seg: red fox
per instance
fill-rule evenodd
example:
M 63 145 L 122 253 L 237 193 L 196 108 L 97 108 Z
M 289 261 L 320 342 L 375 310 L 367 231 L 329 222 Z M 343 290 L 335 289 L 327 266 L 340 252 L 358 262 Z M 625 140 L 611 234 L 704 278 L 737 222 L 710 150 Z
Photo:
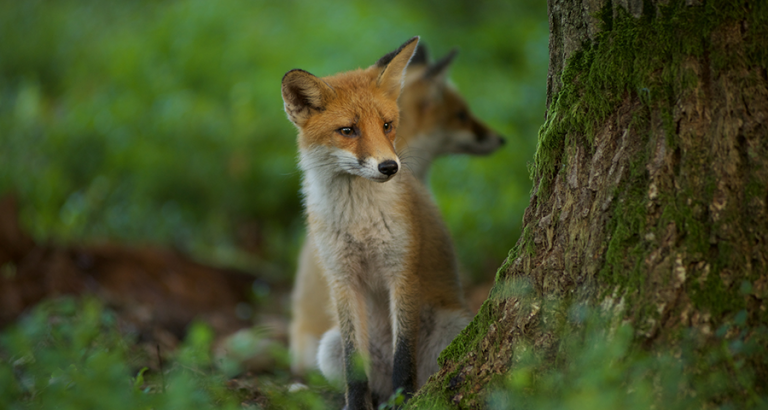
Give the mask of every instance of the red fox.
M 330 288 L 338 326 L 324 334 L 318 355 L 321 371 L 329 379 L 345 380 L 347 409 L 372 409 L 374 403 L 389 396 L 396 389 L 403 389 L 407 398 L 437 369 L 437 356 L 470 320 L 462 295 L 453 248 L 448 232 L 425 187 L 409 172 L 399 172 L 403 165 L 393 146 L 399 125 L 398 99 L 402 87 L 406 68 L 417 46 L 418 37 L 414 37 L 370 67 L 321 78 L 302 70 L 290 70 L 282 80 L 282 94 L 288 119 L 298 127 L 299 164 L 304 176 L 302 184 L 309 232 Z
M 488 155 L 504 145 L 504 139 L 472 115 L 467 104 L 447 79 L 448 68 L 457 54 L 455 49 L 437 62 L 431 63 L 425 46 L 420 42 L 406 72 L 405 83 L 398 101 L 400 112 L 400 124 L 397 131 L 398 152 L 408 171 L 425 184 L 429 168 L 434 159 L 449 154 Z M 307 238 L 301 250 L 292 298 L 292 315 L 289 338 L 291 358 L 291 369 L 294 374 L 303 375 L 306 371 L 317 367 L 316 359 L 319 341 L 323 334 L 334 326 L 332 307 L 329 288 L 322 272 L 316 251 L 311 239 Z

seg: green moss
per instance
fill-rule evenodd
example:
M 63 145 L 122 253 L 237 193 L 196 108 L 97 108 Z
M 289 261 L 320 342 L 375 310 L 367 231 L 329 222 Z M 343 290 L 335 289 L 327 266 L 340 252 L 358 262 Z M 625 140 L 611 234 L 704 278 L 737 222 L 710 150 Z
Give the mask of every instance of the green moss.
M 766 193 L 768 189 L 767 181 L 762 181 L 757 178 L 753 177 L 749 179 L 746 185 L 744 195 L 744 203 L 748 206 L 755 199 L 762 202 Z
M 450 345 L 443 350 L 438 358 L 438 363 L 442 366 L 448 361 L 457 361 L 466 355 L 466 352 L 475 351 L 477 346 L 482 338 L 487 332 L 494 317 L 492 313 L 492 304 L 497 303 L 492 296 L 485 301 L 480 310 L 474 318 L 451 343 Z M 494 289 L 499 288 L 498 282 Z
M 603 24 L 601 30 L 607 32 L 611 32 L 613 29 L 613 0 L 607 0 L 604 4 L 597 16 Z
M 452 408 L 451 403 L 446 399 L 444 395 L 440 394 L 420 394 L 412 399 L 407 403 L 406 407 L 410 409 L 434 409 L 438 410 L 443 409 Z
M 581 135 L 592 144 L 595 130 L 627 98 L 637 98 L 648 109 L 635 111 L 630 128 L 649 142 L 650 112 L 660 112 L 668 149 L 678 149 L 678 138 L 673 113 L 680 94 L 698 85 L 698 75 L 691 69 L 682 64 L 687 57 L 713 59 L 713 75 L 728 67 L 733 58 L 727 50 L 716 50 L 710 45 L 713 31 L 719 27 L 744 19 L 750 11 L 743 6 L 720 3 L 709 3 L 703 7 L 688 7 L 678 1 L 672 1 L 652 13 L 644 6 L 644 18 L 636 19 L 619 9 L 615 17 L 608 9 L 613 5 L 609 1 L 598 15 L 603 23 L 603 31 L 569 60 L 562 76 L 563 87 L 550 108 L 551 115 L 540 131 L 541 139 L 532 176 L 539 184 L 539 203 L 548 198 L 548 188 L 564 165 L 569 140 Z M 710 230 L 701 215 L 694 215 L 695 206 L 706 209 L 715 189 L 714 181 L 706 181 L 707 187 L 703 192 L 671 198 L 659 191 L 658 203 L 674 204 L 663 208 L 661 217 L 652 228 L 646 227 L 649 179 L 646 168 L 647 160 L 653 154 L 654 144 L 649 144 L 632 163 L 629 176 L 614 194 L 613 216 L 606 227 L 609 234 L 604 265 L 600 272 L 600 278 L 610 285 L 620 285 L 629 294 L 642 287 L 645 277 L 637 274 L 652 250 L 664 236 L 668 225 L 674 222 L 687 252 L 704 256 L 708 250 Z M 707 290 L 712 293 L 702 300 L 716 300 L 726 295 L 712 285 Z M 700 164 L 705 167 L 712 161 L 701 157 Z M 755 188 L 755 195 L 760 196 L 760 188 Z M 733 260 L 722 264 L 733 266 Z M 736 302 L 729 309 L 740 306 Z
M 719 275 L 710 273 L 702 285 L 696 282 L 691 285 L 693 290 L 690 294 L 690 298 L 696 307 L 706 311 L 714 317 L 721 317 L 725 314 L 735 312 L 745 308 L 746 306 L 744 298 L 735 291 L 739 284 L 733 284 L 727 288 Z M 713 271 L 720 270 L 716 267 Z
M 753 32 L 768 34 L 766 18 L 756 19 L 753 14 L 768 16 L 766 5 L 746 5 L 720 1 L 692 7 L 679 0 L 672 0 L 657 8 L 644 3 L 643 17 L 636 19 L 621 9 L 614 12 L 611 0 L 596 16 L 603 22 L 603 31 L 568 59 L 562 73 L 562 88 L 552 98 L 546 121 L 539 130 L 539 141 L 534 164 L 530 170 L 537 202 L 533 206 L 547 206 L 553 183 L 564 176 L 569 152 L 576 145 L 593 148 L 596 131 L 624 105 L 640 102 L 642 109 L 634 109 L 629 124 L 631 138 L 641 138 L 642 149 L 633 153 L 628 174 L 612 194 L 611 216 L 605 228 L 608 234 L 603 264 L 598 276 L 607 292 L 618 288 L 629 298 L 626 302 L 639 317 L 661 319 L 657 306 L 648 302 L 646 261 L 674 233 L 675 248 L 681 249 L 682 262 L 687 269 L 702 269 L 696 261 L 705 261 L 718 251 L 717 263 L 712 264 L 708 278 L 700 284 L 691 276 L 687 278 L 692 302 L 704 311 L 723 316 L 745 309 L 748 297 L 734 291 L 740 284 L 725 285 L 719 274 L 724 269 L 744 268 L 745 262 L 721 241 L 715 247 L 710 243 L 713 230 L 721 226 L 708 224 L 708 210 L 717 187 L 716 181 L 694 179 L 705 178 L 712 163 L 703 153 L 690 150 L 683 152 L 674 117 L 680 97 L 700 86 L 698 73 L 686 64 L 689 59 L 712 60 L 712 78 L 730 67 L 730 50 L 716 49 L 711 40 L 720 27 L 747 22 L 764 25 Z M 498 320 L 497 305 L 507 297 L 508 279 L 503 276 L 517 258 L 533 259 L 536 255 L 533 229 L 539 221 L 528 221 L 522 236 L 497 274 L 497 284 L 476 318 L 439 357 L 440 364 L 465 361 L 467 352 L 477 351 L 491 324 Z M 668 181 L 652 181 L 647 169 L 649 159 L 655 157 L 658 138 L 663 138 L 667 148 L 679 159 L 671 165 L 680 186 L 667 186 Z M 449 387 L 454 394 L 465 389 L 450 385 L 459 373 L 459 369 L 428 387 L 425 399 L 445 404 Z M 768 59 L 765 49 L 753 45 L 768 43 L 765 39 L 752 39 L 745 47 L 765 67 Z M 765 182 L 752 180 L 747 187 L 746 197 L 765 198 Z M 674 269 L 678 255 L 663 254 L 666 259 L 652 261 L 658 269 Z M 654 115 L 661 116 L 663 135 L 651 135 Z M 650 331 L 655 324 L 650 321 L 636 324 L 638 331 Z M 735 214 L 724 214 L 721 223 L 734 224 Z M 657 184 L 657 192 L 650 204 L 649 189 L 652 182 Z M 463 381 L 461 385 L 474 385 L 474 381 Z M 680 175 L 681 169 L 694 175 Z M 624 118 L 616 120 L 626 127 Z
M 504 277 L 504 275 L 509 267 L 515 262 L 519 255 L 519 251 L 523 243 L 525 243 L 525 235 L 523 235 L 523 239 L 520 240 L 509 252 L 507 257 L 497 271 L 495 275 L 495 283 L 499 283 Z
M 535 256 L 535 244 L 533 238 L 533 231 L 529 225 L 524 228 L 523 237 L 523 244 L 526 254 L 530 257 Z
M 746 18 L 752 33 L 750 40 L 746 45 L 746 56 L 749 62 L 757 64 L 765 70 L 768 70 L 768 24 L 765 23 L 768 21 L 768 3 L 759 1 L 749 5 L 750 11 Z
M 614 19 L 610 0 L 598 14 L 604 26 L 594 41 L 588 42 L 568 60 L 562 74 L 562 88 L 552 100 L 546 121 L 539 131 L 539 143 L 531 173 L 540 203 L 548 198 L 552 181 L 565 166 L 566 157 L 564 151 L 569 139 L 583 137 L 591 144 L 594 140 L 594 132 L 628 95 L 639 96 L 642 101 L 662 107 L 665 128 L 670 136 L 674 135 L 671 113 L 680 92 L 695 85 L 696 77 L 688 70 L 681 70 L 683 60 L 689 56 L 698 57 L 709 51 L 709 39 L 714 28 L 722 24 L 725 20 L 744 16 L 744 7 L 708 3 L 704 9 L 686 6 L 680 1 L 670 1 L 668 5 L 659 7 L 659 13 L 644 6 L 645 18 L 636 19 L 619 7 Z M 722 53 L 711 52 L 712 58 L 728 60 Z
M 527 225 L 521 239 L 511 250 L 503 265 L 496 271 L 495 284 L 491 290 L 488 298 L 483 304 L 475 317 L 440 355 L 438 361 L 441 366 L 447 361 L 456 361 L 465 355 L 467 351 L 473 351 L 476 346 L 487 332 L 494 317 L 492 310 L 494 304 L 511 296 L 528 294 L 530 290 L 529 284 L 520 282 L 517 278 L 508 278 L 504 276 L 508 268 L 519 257 L 521 247 L 529 257 L 534 255 L 534 247 L 532 230 Z
M 458 362 L 465 357 L 467 352 L 479 351 L 478 347 L 482 338 L 488 331 L 492 317 L 491 310 L 492 298 L 488 298 L 482 306 L 480 310 L 471 323 L 454 339 L 450 345 L 442 351 L 437 361 L 442 368 L 448 361 Z M 416 397 L 408 403 L 408 408 L 419 409 L 438 409 L 452 407 L 449 398 L 451 393 L 455 392 L 457 386 L 467 381 L 457 379 L 462 369 L 458 367 L 437 382 L 428 383 Z
M 630 176 L 614 193 L 615 200 L 613 215 L 606 228 L 609 236 L 604 265 L 599 274 L 601 279 L 612 288 L 616 285 L 620 285 L 630 293 L 641 286 L 645 276 L 637 274 L 642 267 L 642 263 L 649 250 L 649 243 L 641 236 L 646 231 L 648 176 L 644 170 L 644 166 L 647 156 L 647 150 L 642 155 L 638 155 L 630 166 Z

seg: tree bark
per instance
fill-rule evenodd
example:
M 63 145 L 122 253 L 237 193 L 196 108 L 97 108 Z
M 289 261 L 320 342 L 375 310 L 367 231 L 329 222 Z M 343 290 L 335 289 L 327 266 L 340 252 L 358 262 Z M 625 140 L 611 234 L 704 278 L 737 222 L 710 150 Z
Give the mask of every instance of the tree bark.
M 417 406 L 435 401 L 461 408 L 482 408 L 489 385 L 515 366 L 515 346 L 524 342 L 543 352 L 557 348 L 559 335 L 543 324 L 542 306 L 555 299 L 561 306 L 582 303 L 614 312 L 617 320 L 632 324 L 635 345 L 651 351 L 676 344 L 683 329 L 689 329 L 703 341 L 712 341 L 717 328 L 746 313 L 742 335 L 768 323 L 764 301 L 768 296 L 768 5 L 764 1 L 644 0 L 549 0 L 550 62 L 547 90 L 548 107 L 532 172 L 533 193 L 524 217 L 524 231 L 497 275 L 497 284 L 477 317 L 441 356 L 441 369 L 410 403 Z M 757 393 L 765 395 L 768 375 L 765 364 L 755 360 L 745 363 L 755 375 Z M 531 284 L 535 298 L 524 298 L 509 290 L 509 284 L 521 280 Z

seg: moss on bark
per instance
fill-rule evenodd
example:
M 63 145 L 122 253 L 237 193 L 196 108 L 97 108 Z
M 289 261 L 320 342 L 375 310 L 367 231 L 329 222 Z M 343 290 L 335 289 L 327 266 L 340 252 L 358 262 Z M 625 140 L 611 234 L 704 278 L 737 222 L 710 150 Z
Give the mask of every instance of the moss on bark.
M 549 107 L 531 174 L 533 185 L 531 203 L 524 216 L 524 233 L 497 275 L 497 285 L 476 318 L 441 356 L 441 370 L 409 404 L 414 407 L 437 403 L 464 408 L 482 407 L 489 385 L 515 365 L 515 346 L 529 345 L 540 351 L 557 351 L 558 337 L 542 318 L 541 306 L 553 299 L 564 313 L 571 302 L 602 303 L 634 326 L 636 344 L 649 348 L 674 345 L 685 328 L 706 341 L 720 327 L 746 316 L 740 329 L 748 335 L 751 328 L 768 323 L 762 300 L 768 296 L 768 62 L 768 6 L 765 2 L 595 1 L 570 2 L 550 0 L 551 69 L 561 67 L 560 78 L 549 78 Z M 520 296 L 508 291 L 510 281 L 522 279 L 532 286 L 534 298 Z M 752 359 L 751 368 L 764 380 L 755 387 L 764 394 L 768 373 Z

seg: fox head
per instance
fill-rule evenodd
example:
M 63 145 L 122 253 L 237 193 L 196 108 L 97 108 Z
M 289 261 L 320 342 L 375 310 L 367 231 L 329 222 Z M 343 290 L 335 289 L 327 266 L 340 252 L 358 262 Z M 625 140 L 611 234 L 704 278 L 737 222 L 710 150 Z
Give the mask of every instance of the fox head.
M 408 138 L 398 142 L 402 149 L 421 152 L 428 151 L 436 157 L 448 154 L 488 155 L 501 147 L 505 142 L 504 138 L 475 117 L 470 110 L 466 102 L 448 80 L 448 70 L 457 54 L 456 48 L 437 62 L 430 62 L 427 50 L 424 44 L 420 44 L 409 66 L 404 88 L 400 101 L 402 120 L 401 135 Z M 413 154 L 418 157 L 418 153 Z
M 418 44 L 418 37 L 414 37 L 392 52 L 387 54 L 370 67 L 321 78 L 297 68 L 286 73 L 282 81 L 282 95 L 286 114 L 299 130 L 298 142 L 303 169 L 319 167 L 329 170 L 363 177 L 378 182 L 389 181 L 402 167 L 394 145 L 399 123 L 398 99 L 403 83 L 405 70 Z

